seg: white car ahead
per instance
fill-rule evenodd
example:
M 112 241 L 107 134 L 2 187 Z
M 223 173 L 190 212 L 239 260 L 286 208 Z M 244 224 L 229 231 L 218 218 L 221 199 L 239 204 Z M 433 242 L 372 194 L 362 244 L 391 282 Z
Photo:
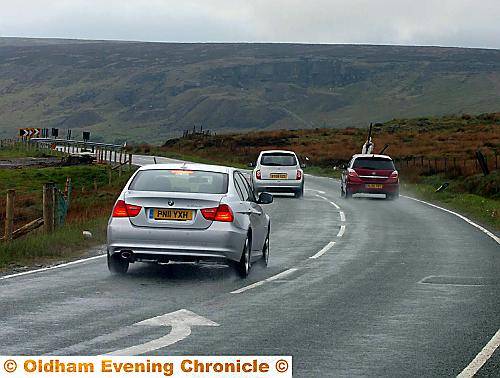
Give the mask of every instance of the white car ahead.
M 252 176 L 252 181 L 254 190 L 257 194 L 264 192 L 287 193 L 294 193 L 295 197 L 299 198 L 303 196 L 304 190 L 304 174 L 301 165 L 297 156 L 293 151 L 279 150 L 269 150 L 261 152 L 257 160 L 256 164 L 249 164 L 254 168 Z

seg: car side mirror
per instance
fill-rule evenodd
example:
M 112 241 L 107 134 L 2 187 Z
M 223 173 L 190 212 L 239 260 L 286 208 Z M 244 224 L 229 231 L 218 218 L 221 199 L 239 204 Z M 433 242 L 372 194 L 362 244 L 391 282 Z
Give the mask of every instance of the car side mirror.
M 307 164 L 303 163 L 302 164 L 301 162 L 300 167 L 303 169 L 307 167 Z
M 257 165 L 255 163 L 251 162 L 252 163 L 248 163 L 247 165 L 249 168 L 253 168 Z
M 257 203 L 260 204 L 271 204 L 273 201 L 273 195 L 269 193 L 265 192 L 263 192 L 259 195 Z

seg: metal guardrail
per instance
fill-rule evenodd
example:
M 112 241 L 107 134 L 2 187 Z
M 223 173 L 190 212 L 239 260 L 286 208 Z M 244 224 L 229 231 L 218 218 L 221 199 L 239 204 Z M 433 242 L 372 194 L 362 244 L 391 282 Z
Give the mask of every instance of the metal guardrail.
M 123 145 L 114 144 L 97 142 L 85 141 L 63 139 L 51 138 L 31 138 L 27 141 L 37 143 L 54 143 L 58 145 L 64 145 L 96 147 L 100 148 L 115 149 L 122 149 L 126 147 Z

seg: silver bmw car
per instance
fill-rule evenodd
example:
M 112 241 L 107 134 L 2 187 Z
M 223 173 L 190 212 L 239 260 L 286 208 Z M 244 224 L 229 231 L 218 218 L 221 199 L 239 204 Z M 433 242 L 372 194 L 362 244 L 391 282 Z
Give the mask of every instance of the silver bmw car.
M 234 265 L 241 276 L 246 277 L 253 261 L 262 258 L 267 266 L 269 255 L 270 219 L 261 206 L 273 202 L 273 196 L 267 193 L 262 193 L 256 198 L 251 187 L 245 177 L 239 170 L 227 167 L 185 163 L 183 164 L 155 164 L 141 167 L 129 180 L 115 203 L 107 228 L 107 253 L 109 270 L 114 273 L 126 273 L 130 263 L 141 261 L 158 263 L 216 261 Z

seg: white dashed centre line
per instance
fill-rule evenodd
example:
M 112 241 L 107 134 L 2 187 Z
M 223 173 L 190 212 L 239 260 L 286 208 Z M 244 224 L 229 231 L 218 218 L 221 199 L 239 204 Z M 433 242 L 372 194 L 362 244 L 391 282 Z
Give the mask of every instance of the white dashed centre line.
M 316 259 L 320 257 L 334 246 L 336 243 L 332 241 L 333 242 L 330 242 L 324 247 L 314 255 L 308 258 L 312 259 Z
M 265 283 L 274 281 L 284 277 L 298 270 L 297 268 L 291 268 L 261 281 L 256 282 L 252 284 L 230 292 L 232 293 L 230 294 L 237 294 L 242 293 L 248 290 L 264 285 Z
M 341 221 L 344 222 L 346 221 L 346 219 L 345 215 L 343 211 L 341 211 L 339 212 Z
M 345 225 L 342 225 L 341 224 L 340 229 L 337 235 L 338 238 L 342 237 L 344 235 L 346 227 Z

